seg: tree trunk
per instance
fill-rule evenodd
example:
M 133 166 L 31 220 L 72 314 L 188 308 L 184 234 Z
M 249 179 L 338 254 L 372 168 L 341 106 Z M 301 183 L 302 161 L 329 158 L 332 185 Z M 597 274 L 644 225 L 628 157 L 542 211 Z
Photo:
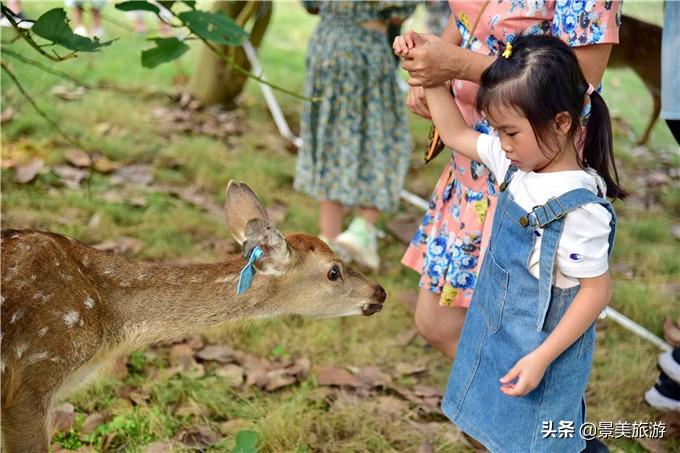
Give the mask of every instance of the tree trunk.
M 234 70 L 220 57 L 203 45 L 198 62 L 192 75 L 190 83 L 190 91 L 194 97 L 207 104 L 220 104 L 229 109 L 235 108 L 235 100 L 242 91 L 248 78 Z M 261 43 L 271 18 L 272 12 L 272 2 L 253 0 L 252 1 L 214 2 L 213 11 L 222 11 L 235 20 L 237 24 L 250 33 L 249 41 L 257 49 Z M 220 51 L 233 58 L 235 62 L 245 69 L 250 70 L 250 66 L 243 50 L 240 46 L 213 45 Z

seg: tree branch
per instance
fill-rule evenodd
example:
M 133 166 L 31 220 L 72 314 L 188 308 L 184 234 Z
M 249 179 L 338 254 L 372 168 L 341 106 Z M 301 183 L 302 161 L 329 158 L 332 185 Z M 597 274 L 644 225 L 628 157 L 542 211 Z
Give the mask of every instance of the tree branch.
M 301 100 L 310 101 L 314 102 L 317 99 L 309 98 L 270 82 L 252 73 L 236 63 L 232 57 L 228 56 L 221 52 L 211 43 L 197 33 L 190 27 L 173 11 L 169 10 L 173 16 L 180 20 L 184 26 L 207 46 L 210 50 L 221 58 L 238 72 L 247 77 L 269 86 L 272 88 Z
M 56 76 L 70 81 L 85 88 L 93 90 L 106 90 L 131 95 L 141 94 L 145 96 L 170 96 L 169 93 L 147 91 L 140 89 L 127 88 L 103 83 L 92 84 L 78 79 L 65 72 L 52 68 L 37 61 L 24 56 L 10 49 L 3 49 L 3 53 L 8 56 L 24 63 L 30 65 Z
M 16 32 L 32 47 L 43 56 L 53 61 L 62 61 L 74 58 L 78 57 L 77 56 L 75 51 L 70 53 L 65 56 L 60 56 L 53 50 L 54 56 L 51 55 L 43 50 L 40 45 L 35 42 L 32 38 L 29 31 L 20 28 L 17 23 L 13 18 L 11 10 L 1 3 L 0 6 L 2 13 L 8 20 Z
M 49 124 L 53 126 L 66 141 L 75 146 L 80 147 L 78 141 L 72 138 L 62 130 L 58 124 L 53 120 L 41 109 L 30 95 L 26 91 L 13 73 L 5 63 L 5 62 L 0 61 L 1 68 L 6 72 L 16 85 L 19 90 L 23 95 L 31 104 L 34 108 Z

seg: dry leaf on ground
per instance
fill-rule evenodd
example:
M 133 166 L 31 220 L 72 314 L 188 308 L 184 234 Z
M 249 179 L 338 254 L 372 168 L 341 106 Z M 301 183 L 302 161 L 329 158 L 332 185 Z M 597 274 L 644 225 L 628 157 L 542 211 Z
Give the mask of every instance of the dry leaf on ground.
M 52 432 L 65 432 L 73 427 L 75 420 L 75 407 L 69 403 L 62 403 L 54 408 L 51 415 Z
M 20 184 L 24 184 L 29 183 L 34 180 L 37 176 L 44 168 L 44 161 L 41 159 L 34 159 L 29 162 L 21 165 L 17 165 L 15 169 L 15 181 Z

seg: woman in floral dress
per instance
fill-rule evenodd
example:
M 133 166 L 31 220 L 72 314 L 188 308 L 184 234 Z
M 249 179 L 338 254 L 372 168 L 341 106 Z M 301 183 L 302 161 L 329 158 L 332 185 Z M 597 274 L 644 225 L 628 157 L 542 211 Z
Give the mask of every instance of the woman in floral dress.
M 305 103 L 301 121 L 303 144 L 298 156 L 295 188 L 320 201 L 320 237 L 334 245 L 339 245 L 361 264 L 376 269 L 379 264 L 374 225 L 381 211 L 391 212 L 397 209 L 412 148 L 403 98 L 397 83 L 396 72 L 397 68 L 387 36 L 387 25 L 402 22 L 414 11 L 416 3 L 384 2 L 321 1 L 304 3 L 309 12 L 318 12 L 321 19 L 309 44 L 305 85 L 305 95 L 319 101 Z M 341 235 L 344 207 L 358 208 L 360 214 Z
M 562 39 L 574 48 L 585 76 L 594 86 L 598 86 L 602 78 L 612 44 L 617 43 L 622 4 L 617 1 L 570 0 L 549 1 L 545 0 L 453 0 L 449 2 L 453 13 L 442 38 L 431 37 L 426 45 L 411 52 L 402 67 L 410 72 L 412 86 L 407 104 L 414 113 L 429 117 L 420 86 L 437 85 L 452 79 L 456 101 L 468 124 L 481 132 L 492 132 L 487 122 L 474 108 L 480 74 L 518 33 L 549 33 Z M 421 273 L 420 292 L 415 316 L 416 326 L 426 339 L 449 358 L 454 357 L 458 339 L 476 281 L 476 274 L 491 227 L 496 198 L 496 183 L 487 168 L 452 152 L 451 160 L 444 170 L 432 194 L 428 210 L 401 263 Z M 481 14 L 468 50 L 457 47 L 468 40 L 472 25 Z

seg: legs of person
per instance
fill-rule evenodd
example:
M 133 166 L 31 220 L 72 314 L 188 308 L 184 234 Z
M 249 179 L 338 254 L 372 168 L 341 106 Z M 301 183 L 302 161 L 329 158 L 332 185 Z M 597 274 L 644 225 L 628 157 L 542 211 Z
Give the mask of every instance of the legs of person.
M 74 33 L 83 36 L 87 36 L 87 30 L 83 23 L 83 6 L 82 1 L 70 0 L 65 0 L 65 6 L 70 9 L 71 9 L 72 13 L 73 24 L 74 28 L 73 29 Z
M 101 37 L 103 34 L 102 18 L 101 11 L 106 5 L 106 0 L 91 0 L 92 22 L 92 35 L 94 36 Z
M 415 315 L 415 321 L 416 327 L 425 340 L 448 358 L 454 360 L 458 343 L 467 311 L 467 309 L 462 307 L 446 307 L 439 305 L 440 294 L 431 292 L 425 288 L 421 288 L 419 293 Z
M 372 225 L 376 224 L 378 220 L 380 215 L 380 211 L 375 208 L 361 208 L 359 211 L 359 215 L 368 223 Z
M 377 235 L 375 224 L 378 220 L 380 215 L 380 210 L 374 207 L 362 207 L 357 210 L 354 218 L 346 230 L 339 234 L 336 240 L 336 244 L 346 256 L 355 261 L 360 265 L 376 271 L 380 268 L 380 260 L 378 252 Z
M 8 8 L 14 13 L 17 15 L 21 15 L 22 13 L 22 9 L 20 0 L 11 0 L 6 4 L 8 4 Z
M 344 213 L 344 207 L 340 202 L 329 200 L 320 201 L 320 215 L 319 219 L 320 233 L 321 236 L 328 240 L 334 240 L 342 231 L 342 225 Z

